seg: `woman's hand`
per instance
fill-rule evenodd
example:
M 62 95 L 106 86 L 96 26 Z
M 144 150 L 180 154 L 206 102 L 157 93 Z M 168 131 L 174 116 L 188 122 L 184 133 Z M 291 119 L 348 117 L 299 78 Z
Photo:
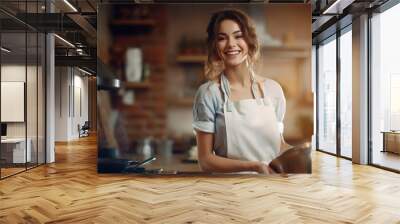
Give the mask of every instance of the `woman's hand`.
M 265 169 L 258 161 L 245 161 L 227 158 L 219 156 L 214 154 L 212 150 L 214 139 L 214 133 L 206 133 L 201 131 L 197 131 L 196 136 L 197 139 L 198 157 L 199 164 L 202 171 L 209 173 L 229 173 L 247 171 L 253 171 L 261 173 L 265 173 L 268 172 L 268 168 Z
M 260 174 L 273 174 L 275 173 L 272 168 L 268 165 L 262 162 L 260 162 L 259 161 L 258 166 L 257 172 Z

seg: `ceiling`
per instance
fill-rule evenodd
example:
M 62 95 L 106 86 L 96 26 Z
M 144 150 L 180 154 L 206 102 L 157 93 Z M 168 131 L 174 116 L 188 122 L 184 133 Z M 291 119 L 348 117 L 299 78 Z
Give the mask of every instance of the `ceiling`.
M 56 66 L 58 63 L 67 64 L 82 61 L 85 67 L 95 71 L 96 65 L 96 30 L 97 14 L 96 10 L 97 4 L 96 0 L 69 0 L 66 2 L 63 0 L 48 0 L 47 10 L 44 0 L 0 0 L 0 24 L 2 32 L 1 39 L 2 45 L 12 51 L 7 53 L 2 51 L 2 60 L 11 63 L 23 63 L 37 60 L 38 51 L 43 50 L 44 44 L 37 44 L 37 40 L 42 41 L 44 36 L 40 35 L 38 40 L 36 36 L 45 31 L 50 32 L 54 32 L 69 42 L 73 43 L 77 47 L 73 48 L 59 38 L 55 38 Z M 69 58 L 63 57 L 59 61 L 59 56 L 67 56 Z M 69 6 L 69 2 L 76 10 Z M 27 28 L 31 28 L 26 34 Z
M 352 18 L 369 11 L 372 11 L 388 1 L 388 0 L 323 0 L 312 0 L 312 11 L 313 17 L 312 21 L 313 43 L 316 43 L 325 38 L 333 34 L 337 29 L 341 29 L 348 25 L 352 23 Z
M 266 2 L 274 4 L 289 3 L 312 3 L 312 12 L 313 38 L 319 35 L 341 19 L 347 15 L 355 15 L 360 12 L 376 7 L 388 0 L 340 0 L 348 4 L 339 6 L 341 13 L 324 15 L 324 11 L 338 0 L 96 0 L 62 0 L 50 0 L 51 14 L 45 12 L 50 10 L 48 7 L 46 11 L 45 0 L 0 0 L 0 19 L 3 32 L 12 32 L 2 37 L 2 45 L 14 49 L 15 54 L 22 55 L 26 53 L 24 49 L 25 43 L 24 35 L 18 33 L 24 31 L 28 24 L 38 29 L 56 33 L 70 42 L 83 49 L 84 55 L 96 58 L 96 45 L 97 13 L 96 11 L 98 3 L 113 3 L 154 2 L 165 3 L 169 2 L 186 3 L 190 2 L 209 3 L 227 2 L 231 3 Z M 56 54 L 60 55 L 79 56 L 75 49 L 71 50 L 69 45 L 57 38 L 56 39 Z M 31 47 L 35 48 L 35 43 L 28 43 L 28 54 L 32 51 Z M 7 30 L 6 27 L 11 27 L 15 30 Z
M 46 11 L 46 7 L 45 0 L 2 0 L 0 3 L 0 7 L 10 9 L 11 11 L 18 12 L 39 13 L 43 13 Z M 78 11 L 83 12 L 96 12 L 96 8 L 97 0 L 69 0 L 67 1 L 74 6 Z M 54 9 L 54 12 L 73 12 L 75 11 L 66 4 L 64 0 L 48 0 Z

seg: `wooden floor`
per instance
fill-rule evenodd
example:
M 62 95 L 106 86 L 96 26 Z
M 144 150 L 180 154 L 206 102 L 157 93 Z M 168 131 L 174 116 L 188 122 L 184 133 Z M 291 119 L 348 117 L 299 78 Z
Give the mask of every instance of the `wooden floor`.
M 19 164 L 18 167 L 13 168 L 15 167 L 0 168 L 1 176 L 1 178 L 5 178 L 9 176 L 14 175 L 21 172 L 26 171 L 28 169 L 32 169 L 38 166 L 35 164 L 27 164 L 27 167 L 25 167 L 25 164 Z
M 24 168 L 0 168 L 1 170 L 1 176 L 2 178 L 5 177 L 21 172 L 26 170 L 25 166 Z
M 313 175 L 295 175 L 287 177 L 275 176 L 242 176 L 153 177 L 142 177 L 123 175 L 99 175 L 96 171 L 96 140 L 92 137 L 80 141 L 57 146 L 57 163 L 40 167 L 0 181 L 0 223 L 222 223 L 379 223 L 400 223 L 400 175 L 368 166 L 352 165 L 350 161 L 340 159 L 321 153 L 313 153 Z

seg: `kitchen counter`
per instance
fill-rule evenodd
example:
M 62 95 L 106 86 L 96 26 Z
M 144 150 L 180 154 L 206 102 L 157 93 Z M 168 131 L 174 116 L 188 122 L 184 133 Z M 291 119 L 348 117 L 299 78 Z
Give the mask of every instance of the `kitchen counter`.
M 169 157 L 163 155 L 159 155 L 155 154 L 156 160 L 142 166 L 151 172 L 147 173 L 150 174 L 199 174 L 203 173 L 197 163 L 182 162 L 189 157 L 185 154 L 174 154 Z M 142 161 L 150 157 L 145 156 L 133 154 L 126 154 L 121 157 L 138 161 Z M 163 169 L 161 173 L 157 172 L 152 172 L 159 169 Z

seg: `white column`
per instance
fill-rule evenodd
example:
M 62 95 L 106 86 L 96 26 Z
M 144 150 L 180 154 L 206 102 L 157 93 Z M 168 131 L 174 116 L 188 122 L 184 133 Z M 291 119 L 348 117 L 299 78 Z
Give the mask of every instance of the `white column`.
M 361 16 L 353 20 L 352 28 L 353 32 L 352 37 L 352 59 L 353 63 L 352 70 L 353 70 L 352 89 L 353 98 L 352 105 L 352 159 L 354 163 L 361 164 L 368 164 L 368 38 L 368 15 L 361 15 Z
M 316 103 L 317 95 L 316 88 L 317 90 L 316 75 L 317 74 L 316 67 L 316 62 L 317 64 L 316 57 L 316 46 L 313 45 L 312 48 L 312 55 L 311 53 L 312 58 L 311 63 L 312 63 L 311 68 L 312 66 L 311 77 L 311 89 L 313 96 L 313 133 L 311 143 L 312 141 L 312 149 L 315 150 L 316 150 L 316 140 L 317 142 L 316 135 L 317 137 L 316 133 L 317 121 L 316 116 L 317 118 L 317 108 L 316 110 L 317 105 Z
M 46 147 L 46 163 L 50 163 L 55 162 L 55 147 L 54 143 L 55 129 L 55 43 L 53 34 L 50 33 L 46 35 L 46 97 Z M 47 12 L 54 12 L 54 7 L 52 3 L 48 0 L 46 6 L 48 8 Z

